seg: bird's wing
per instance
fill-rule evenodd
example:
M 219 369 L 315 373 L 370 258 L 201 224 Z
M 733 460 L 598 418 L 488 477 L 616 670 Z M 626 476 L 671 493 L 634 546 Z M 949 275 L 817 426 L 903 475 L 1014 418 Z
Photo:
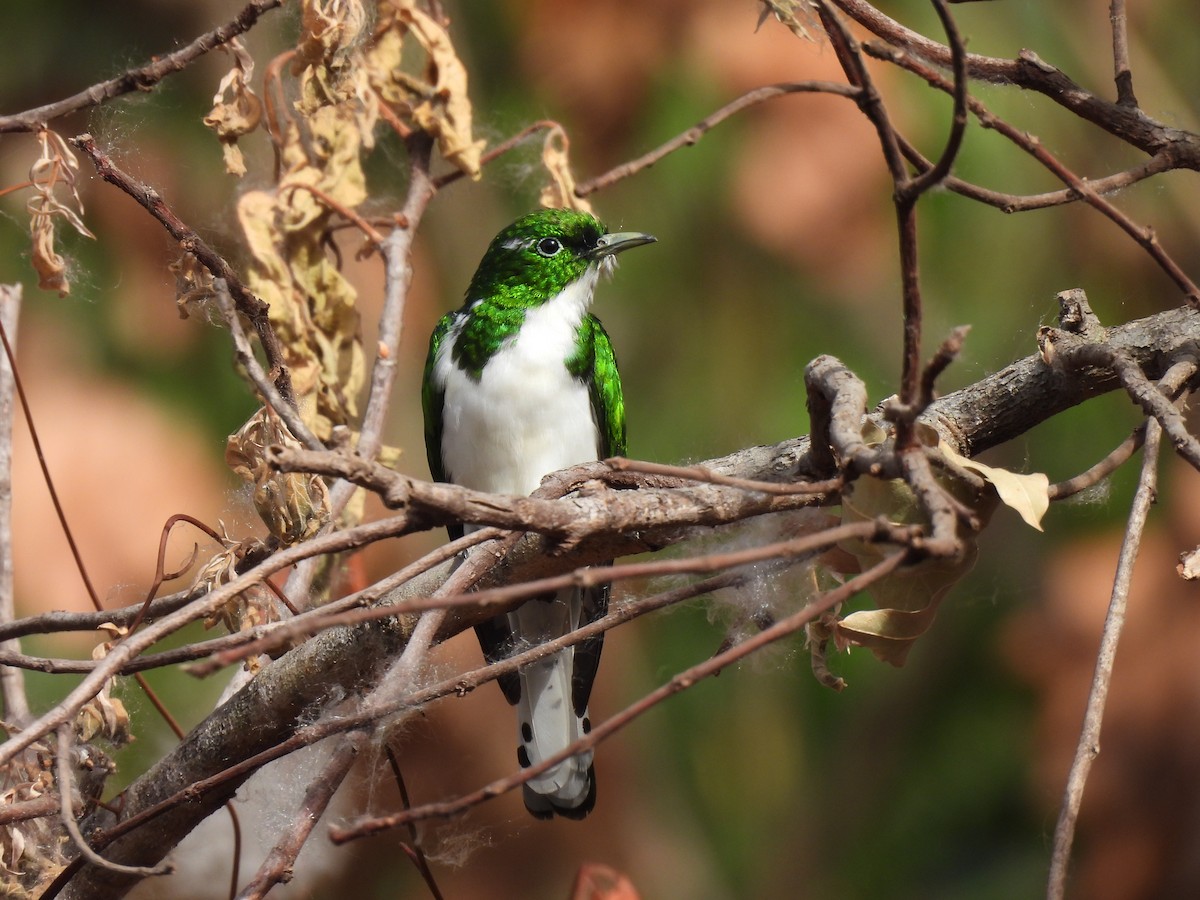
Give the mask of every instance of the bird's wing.
M 444 393 L 444 385 L 436 383 L 434 376 L 434 369 L 439 348 L 443 340 L 450 331 L 454 321 L 454 313 L 447 313 L 438 323 L 431 336 L 422 385 L 422 401 L 426 450 L 429 467 L 433 481 L 444 482 L 448 479 L 443 467 L 441 442 Z
M 590 353 L 582 354 L 579 373 L 588 380 L 592 409 L 598 432 L 597 458 L 625 455 L 627 450 L 625 413 L 622 389 L 614 351 L 609 337 L 598 319 L 589 313 L 581 324 L 586 330 L 582 346 L 590 348 Z M 572 705 L 577 715 L 585 716 L 603 648 L 603 633 L 576 644 L 572 672 Z M 611 587 L 605 584 L 584 589 L 579 594 L 580 608 L 577 621 L 582 626 L 606 615 Z
M 591 403 L 599 434 L 598 457 L 603 458 L 626 455 L 626 432 L 625 411 L 621 384 L 615 356 L 610 339 L 599 320 L 590 314 L 584 318 L 583 327 L 590 330 L 591 359 L 586 361 L 590 369 L 586 374 L 589 378 Z

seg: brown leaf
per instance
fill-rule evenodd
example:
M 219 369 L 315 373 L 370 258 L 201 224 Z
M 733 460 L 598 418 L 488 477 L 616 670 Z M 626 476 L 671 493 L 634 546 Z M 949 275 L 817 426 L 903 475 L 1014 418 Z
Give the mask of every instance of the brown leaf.
M 268 447 L 275 445 L 298 447 L 299 443 L 271 407 L 263 406 L 226 442 L 226 463 L 254 488 L 253 497 L 256 510 L 273 535 L 287 546 L 316 534 L 329 519 L 331 510 L 328 490 L 320 477 L 306 473 L 282 473 L 268 465 L 265 454 Z
M 240 177 L 246 173 L 245 163 L 237 143 L 238 138 L 253 131 L 260 124 L 262 113 L 262 103 L 249 85 L 254 69 L 254 62 L 239 38 L 235 37 L 221 48 L 234 55 L 234 67 L 223 77 L 213 98 L 213 108 L 203 121 L 206 126 L 213 128 L 222 144 L 227 173 Z
M 446 31 L 437 21 L 413 5 L 406 3 L 399 11 L 399 19 L 408 25 L 413 35 L 427 53 L 429 60 L 429 89 L 424 97 L 416 96 L 410 98 L 412 120 L 423 130 L 435 138 L 439 151 L 446 160 L 476 181 L 481 177 L 480 158 L 486 142 L 474 140 L 472 129 L 473 110 L 467 92 L 468 77 L 466 68 L 458 57 Z
M 602 864 L 589 862 L 581 865 L 572 889 L 571 900 L 639 900 L 639 896 L 631 880 L 616 869 Z
M 35 194 L 26 205 L 31 217 L 32 263 L 39 276 L 39 288 L 57 291 L 61 297 L 71 292 L 64 259 L 55 249 L 54 217 L 65 218 L 77 232 L 86 237 L 95 238 L 82 221 L 83 206 L 77 190 L 78 161 L 71 149 L 61 137 L 47 128 L 37 133 L 41 150 L 39 157 L 30 168 L 29 179 Z M 55 192 L 60 186 L 66 189 L 73 207 L 59 200 Z
M 576 196 L 575 190 L 576 182 L 570 167 L 568 152 L 569 148 L 569 140 L 564 130 L 556 125 L 548 131 L 543 146 L 542 161 L 552 181 L 542 189 L 539 200 L 542 206 L 549 208 L 570 208 L 594 214 L 592 206 L 586 199 Z

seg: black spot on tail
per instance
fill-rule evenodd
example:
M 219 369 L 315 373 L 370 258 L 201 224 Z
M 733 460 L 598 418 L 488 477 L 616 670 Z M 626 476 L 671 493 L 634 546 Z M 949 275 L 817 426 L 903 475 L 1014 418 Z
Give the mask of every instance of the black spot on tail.
M 530 814 L 539 819 L 549 819 L 556 815 L 573 820 L 581 820 L 587 817 L 594 808 L 596 800 L 596 778 L 593 764 L 588 770 L 589 790 L 583 802 L 575 807 L 560 806 L 545 796 L 535 792 L 526 784 L 523 791 L 525 805 Z

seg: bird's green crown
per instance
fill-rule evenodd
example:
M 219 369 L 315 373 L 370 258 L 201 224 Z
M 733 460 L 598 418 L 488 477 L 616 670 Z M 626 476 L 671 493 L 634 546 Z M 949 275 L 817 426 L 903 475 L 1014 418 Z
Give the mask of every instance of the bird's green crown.
M 463 309 L 444 317 L 433 337 L 435 347 L 456 321 L 460 326 L 453 353 L 454 362 L 478 380 L 484 366 L 501 346 L 520 331 L 527 311 L 548 303 L 590 272 L 611 270 L 615 255 L 629 248 L 655 241 L 652 236 L 636 232 L 608 233 L 602 223 L 588 213 L 567 209 L 544 209 L 517 219 L 493 239 L 470 283 Z M 580 340 L 587 343 L 587 329 L 580 333 Z
M 567 209 L 549 209 L 535 212 L 518 219 L 501 231 L 492 241 L 467 290 L 467 303 L 478 301 L 525 309 L 546 303 L 583 275 L 596 258 L 595 254 L 606 231 L 602 223 L 588 213 Z

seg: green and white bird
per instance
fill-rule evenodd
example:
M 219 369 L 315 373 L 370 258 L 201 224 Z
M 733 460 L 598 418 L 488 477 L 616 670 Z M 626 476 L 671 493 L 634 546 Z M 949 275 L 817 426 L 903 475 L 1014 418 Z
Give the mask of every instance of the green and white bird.
M 431 337 L 423 384 L 426 450 L 433 479 L 490 492 L 525 496 L 536 489 L 544 476 L 571 465 L 626 453 L 623 394 L 612 346 L 599 320 L 588 312 L 600 274 L 612 272 L 619 252 L 655 241 L 650 235 L 631 232 L 609 233 L 591 214 L 552 208 L 526 215 L 502 230 L 491 243 L 469 285 L 463 307 L 442 317 Z M 499 680 L 506 699 L 518 709 L 518 759 L 522 767 L 535 766 L 589 731 L 588 704 L 603 641 L 597 636 Z M 573 589 L 535 599 L 475 629 L 488 662 L 557 637 L 606 613 L 608 587 L 583 590 Z M 525 784 L 525 807 L 538 818 L 587 816 L 596 801 L 591 751 L 573 756 Z

